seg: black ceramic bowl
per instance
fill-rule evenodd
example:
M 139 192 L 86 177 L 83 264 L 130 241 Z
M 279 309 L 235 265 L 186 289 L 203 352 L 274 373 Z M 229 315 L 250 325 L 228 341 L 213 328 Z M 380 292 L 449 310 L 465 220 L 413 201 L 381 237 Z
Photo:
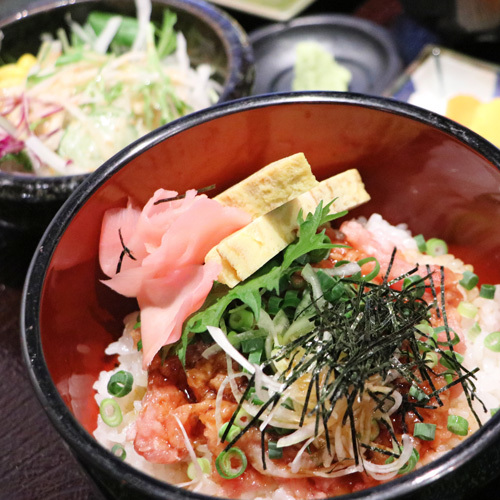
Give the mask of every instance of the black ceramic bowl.
M 215 69 L 215 77 L 223 86 L 220 102 L 248 95 L 254 76 L 253 55 L 246 34 L 234 19 L 221 10 L 201 0 L 153 0 L 152 20 L 160 20 L 164 9 L 168 8 L 177 13 L 178 19 L 176 28 L 186 35 L 190 57 L 193 63 L 209 62 Z M 64 201 L 86 175 L 77 175 L 62 177 L 41 177 L 12 174 L 0 171 L 0 228 L 14 226 L 18 230 L 32 231 L 40 236 L 43 230 Z M 91 11 L 96 9 L 128 15 L 135 16 L 134 0 L 49 0 L 48 2 L 36 3 L 30 8 L 8 18 L 0 21 L 0 29 L 3 33 L 2 48 L 2 59 L 16 58 L 26 52 L 37 53 L 42 33 L 55 33 L 58 28 L 66 25 L 65 16 L 69 13 L 76 22 L 84 22 Z
M 221 105 L 191 115 L 158 130 L 116 155 L 90 176 L 74 192 L 47 229 L 32 262 L 24 292 L 22 319 L 22 343 L 30 377 L 43 407 L 69 447 L 108 494 L 122 498 L 166 498 L 178 500 L 207 498 L 152 479 L 117 459 L 95 441 L 91 434 L 96 425 L 97 409 L 91 387 L 99 372 L 114 362 L 102 354 L 107 343 L 121 334 L 122 318 L 137 305 L 119 297 L 99 282 L 98 249 L 101 217 L 106 209 L 125 206 L 129 197 L 142 206 L 159 186 L 183 193 L 187 188 L 214 185 L 221 191 L 270 162 L 303 150 L 319 180 L 353 167 L 358 168 L 373 200 L 350 214 L 355 216 L 378 212 L 393 224 L 405 222 L 415 234 L 444 238 L 457 256 L 475 265 L 476 272 L 490 283 L 500 283 L 500 151 L 479 136 L 447 119 L 415 107 L 390 100 L 354 94 L 330 93 L 302 93 L 258 96 Z M 500 465 L 500 413 L 459 446 L 431 464 L 374 489 L 352 494 L 348 499 L 392 499 L 396 498 L 457 499 L 497 475 Z

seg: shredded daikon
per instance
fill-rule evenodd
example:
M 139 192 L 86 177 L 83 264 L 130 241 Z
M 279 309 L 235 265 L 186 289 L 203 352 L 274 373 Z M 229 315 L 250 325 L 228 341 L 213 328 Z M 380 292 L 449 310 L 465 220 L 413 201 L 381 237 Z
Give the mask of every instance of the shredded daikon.
M 190 457 L 194 467 L 195 471 L 196 478 L 200 481 L 203 477 L 203 472 L 198 462 L 197 456 L 193 448 L 186 431 L 178 416 L 174 414 L 174 417 L 178 424 L 184 439 L 185 445 Z
M 314 441 L 314 437 L 312 437 L 305 441 L 305 442 L 295 457 L 291 464 L 290 468 L 293 473 L 297 473 L 300 470 L 301 466 L 301 458 L 303 454 L 309 445 Z
M 113 16 L 107 24 L 105 28 L 96 40 L 93 45 L 95 51 L 100 54 L 104 54 L 106 53 L 122 22 L 122 16 Z
M 137 12 L 138 26 L 138 32 L 133 44 L 132 51 L 144 50 L 147 42 L 149 27 L 149 23 L 152 9 L 151 0 L 135 0 Z
M 351 262 L 332 268 L 323 268 L 320 270 L 331 276 L 335 276 L 342 277 L 351 276 L 361 271 L 361 267 L 357 263 Z
M 390 464 L 375 464 L 363 458 L 363 466 L 371 476 L 378 480 L 385 480 L 390 479 L 396 475 L 400 468 L 402 468 L 409 460 L 413 450 L 413 446 L 409 435 L 405 434 L 402 437 L 402 450 L 400 456 Z
M 301 442 L 314 436 L 315 432 L 316 422 L 312 422 L 300 428 L 296 431 L 290 434 L 280 438 L 277 443 L 277 447 L 281 448 L 293 445 Z M 321 435 L 321 427 L 319 432 Z
M 302 270 L 301 274 L 304 279 L 310 284 L 312 291 L 315 304 L 319 309 L 323 309 L 325 307 L 326 301 L 323 296 L 324 294 L 321 285 L 314 269 L 307 263 Z

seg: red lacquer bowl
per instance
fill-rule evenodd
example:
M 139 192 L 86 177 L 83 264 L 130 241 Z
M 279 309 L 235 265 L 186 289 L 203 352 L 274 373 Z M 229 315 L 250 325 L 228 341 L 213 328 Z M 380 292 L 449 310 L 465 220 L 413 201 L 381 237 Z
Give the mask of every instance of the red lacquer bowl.
M 134 498 L 206 498 L 154 480 L 124 464 L 97 443 L 91 434 L 96 425 L 97 406 L 94 401 L 92 386 L 100 370 L 110 367 L 114 360 L 104 355 L 104 347 L 121 333 L 123 317 L 135 307 L 134 302 L 120 298 L 99 282 L 102 277 L 97 260 L 100 224 L 105 209 L 125 206 L 129 197 L 143 205 L 159 186 L 181 192 L 214 184 L 219 192 L 270 162 L 296 152 L 304 152 L 319 180 L 353 167 L 359 168 L 372 201 L 351 215 L 379 212 L 393 224 L 406 222 L 414 233 L 444 238 L 456 255 L 471 263 L 487 283 L 500 283 L 500 151 L 477 135 L 443 117 L 394 101 L 352 94 L 326 93 L 304 93 L 260 96 L 237 101 L 188 116 L 149 135 L 120 152 L 82 183 L 49 226 L 32 262 L 25 289 L 22 325 L 25 357 L 34 387 L 51 419 L 74 453 L 110 495 Z M 456 498 L 476 484 L 497 474 L 500 459 L 496 449 L 500 443 L 500 421 L 498 415 L 460 446 L 432 464 L 375 489 L 352 495 L 348 498 L 400 498 L 407 495 L 437 498 Z

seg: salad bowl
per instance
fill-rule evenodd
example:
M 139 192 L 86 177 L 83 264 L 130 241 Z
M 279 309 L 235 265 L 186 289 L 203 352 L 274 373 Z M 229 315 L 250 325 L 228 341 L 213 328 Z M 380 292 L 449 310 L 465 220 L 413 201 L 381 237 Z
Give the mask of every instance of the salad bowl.
M 151 19 L 160 23 L 164 12 L 167 8 L 177 16 L 175 28 L 186 36 L 188 53 L 192 64 L 208 63 L 213 71 L 213 78 L 220 87 L 219 102 L 248 95 L 253 79 L 253 54 L 245 32 L 234 19 L 220 9 L 200 0 L 154 0 L 152 4 Z M 0 228 L 5 231 L 12 229 L 39 237 L 59 207 L 87 174 L 74 173 L 70 175 L 27 174 L 0 169 Z M 24 53 L 38 54 L 43 33 L 55 34 L 60 28 L 68 26 L 68 19 L 77 23 L 84 23 L 90 13 L 96 10 L 133 17 L 136 12 L 133 0 L 70 0 L 64 1 L 49 1 L 35 3 L 29 8 L 0 21 L 0 30 L 3 34 L 2 45 L 2 55 L 4 62 L 16 61 Z
M 220 192 L 271 162 L 297 152 L 305 153 L 318 180 L 351 168 L 358 168 L 371 198 L 370 203 L 352 211 L 351 215 L 359 217 L 376 212 L 393 224 L 405 223 L 413 232 L 445 239 L 455 255 L 473 264 L 478 274 L 497 284 L 500 280 L 500 227 L 497 223 L 500 212 L 500 152 L 481 137 L 441 116 L 393 100 L 354 94 L 319 92 L 266 95 L 241 99 L 198 112 L 158 129 L 114 156 L 78 186 L 48 227 L 32 262 L 24 290 L 22 320 L 22 341 L 25 361 L 38 398 L 67 445 L 109 497 L 157 499 L 161 498 L 206 500 L 210 497 L 177 488 L 138 471 L 117 458 L 94 439 L 98 409 L 92 387 L 100 371 L 112 368 L 115 358 L 103 355 L 105 347 L 122 332 L 124 316 L 137 308 L 134 300 L 121 298 L 99 282 L 104 276 L 99 268 L 98 251 L 102 216 L 106 210 L 125 206 L 130 198 L 142 206 L 159 187 L 178 191 L 215 185 L 213 193 Z M 495 477 L 500 465 L 500 422 L 498 414 L 462 443 L 433 462 L 382 485 L 343 497 L 347 499 L 463 498 Z

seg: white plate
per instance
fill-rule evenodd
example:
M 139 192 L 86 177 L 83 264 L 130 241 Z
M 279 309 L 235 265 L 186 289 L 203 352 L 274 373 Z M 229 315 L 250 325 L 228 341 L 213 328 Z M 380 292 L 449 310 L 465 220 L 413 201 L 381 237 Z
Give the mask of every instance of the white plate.
M 214 3 L 226 7 L 235 9 L 262 17 L 278 21 L 287 21 L 298 14 L 316 0 L 210 0 Z
M 473 58 L 451 50 L 437 46 L 430 45 L 425 47 L 420 55 L 407 69 L 402 77 L 398 79 L 394 86 L 388 93 L 391 97 L 444 115 L 446 111 L 446 106 L 449 99 L 458 95 L 470 95 L 481 101 L 486 102 L 500 95 L 500 66 Z

